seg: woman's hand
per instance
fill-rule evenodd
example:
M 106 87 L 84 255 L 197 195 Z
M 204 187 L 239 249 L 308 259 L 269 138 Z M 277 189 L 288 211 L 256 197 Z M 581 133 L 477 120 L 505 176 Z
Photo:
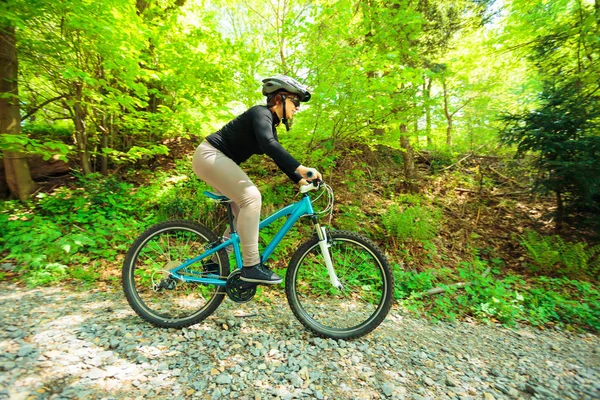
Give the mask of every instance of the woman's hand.
M 323 180 L 322 176 L 320 172 L 313 168 L 306 167 L 302 165 L 300 165 L 296 170 L 304 179 L 302 180 L 308 180 L 310 181 L 314 179 L 318 179 L 322 181 Z M 309 177 L 308 174 L 310 170 L 313 174 L 313 175 Z

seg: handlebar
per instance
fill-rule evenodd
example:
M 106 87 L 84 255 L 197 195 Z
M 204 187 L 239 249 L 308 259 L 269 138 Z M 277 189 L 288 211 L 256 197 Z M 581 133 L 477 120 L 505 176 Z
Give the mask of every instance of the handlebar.
M 320 180 L 317 178 L 314 179 L 307 184 L 300 187 L 300 192 L 304 194 L 305 193 L 310 192 L 308 191 L 318 190 L 324 182 Z

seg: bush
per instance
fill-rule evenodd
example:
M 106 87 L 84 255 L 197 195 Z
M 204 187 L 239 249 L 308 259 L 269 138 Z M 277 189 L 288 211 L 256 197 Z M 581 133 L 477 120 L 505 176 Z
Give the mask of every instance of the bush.
M 589 277 L 596 279 L 600 271 L 600 261 L 598 256 L 600 253 L 600 245 L 590 247 L 584 242 L 572 243 L 566 242 L 559 236 L 543 236 L 534 231 L 528 231 L 518 239 L 525 250 L 529 260 L 528 267 L 532 272 L 548 275 L 575 278 Z
M 116 261 L 118 256 L 126 251 L 130 243 L 139 233 L 143 225 L 153 220 L 154 216 L 148 208 L 144 192 L 133 191 L 132 185 L 113 178 L 93 174 L 78 179 L 78 187 L 62 187 L 49 194 L 41 193 L 24 206 L 16 202 L 3 202 L 0 211 L 0 225 L 6 228 L 5 232 L 0 238 L 0 252 L 3 256 L 1 260 L 9 260 L 17 265 L 17 269 L 24 273 L 25 281 L 32 286 L 50 284 L 70 276 L 81 276 L 81 271 L 71 274 L 73 266 L 80 265 L 88 266 L 92 259 L 104 264 Z M 94 271 L 90 271 L 89 276 L 95 276 Z
M 430 270 L 414 274 L 395 267 L 396 290 L 395 294 L 409 310 L 419 313 L 425 313 L 434 319 L 451 320 L 467 316 L 474 317 L 481 321 L 498 322 L 508 326 L 514 325 L 518 322 L 526 322 L 536 326 L 557 325 L 573 329 L 590 329 L 594 331 L 600 331 L 600 291 L 590 283 L 567 279 L 542 277 L 527 281 L 520 277 L 512 275 L 498 276 L 497 261 L 487 261 L 474 257 L 473 261 L 461 263 L 456 271 L 446 269 Z M 435 287 L 445 288 L 444 292 L 433 296 L 424 295 L 426 291 Z M 451 285 L 456 282 L 466 282 L 470 284 L 460 288 Z M 491 273 L 484 274 L 489 269 Z
M 401 209 L 398 205 L 394 204 L 386 210 L 382 217 L 383 226 L 387 229 L 389 235 L 392 235 L 401 240 L 405 241 L 409 240 L 425 242 L 433 239 L 437 234 L 439 230 L 441 217 L 441 212 L 436 209 L 431 209 L 425 206 L 418 205 L 410 206 Z

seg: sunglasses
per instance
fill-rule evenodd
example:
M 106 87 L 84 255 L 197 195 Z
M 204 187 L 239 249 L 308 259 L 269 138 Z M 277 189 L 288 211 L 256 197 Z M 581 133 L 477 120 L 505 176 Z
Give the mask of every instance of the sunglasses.
M 299 108 L 300 106 L 300 99 L 295 97 L 287 97 L 287 99 L 288 99 L 293 103 L 296 108 Z

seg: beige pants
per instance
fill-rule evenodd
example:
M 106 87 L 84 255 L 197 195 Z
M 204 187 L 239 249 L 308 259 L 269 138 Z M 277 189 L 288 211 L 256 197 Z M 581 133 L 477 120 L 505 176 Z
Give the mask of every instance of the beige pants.
M 252 266 L 260 262 L 260 257 L 258 249 L 258 236 L 261 208 L 261 194 L 255 185 L 236 163 L 214 147 L 208 141 L 203 141 L 195 152 L 192 163 L 193 169 L 198 177 L 208 183 L 211 187 L 232 200 L 233 211 L 236 218 L 236 226 L 240 239 L 244 266 Z

